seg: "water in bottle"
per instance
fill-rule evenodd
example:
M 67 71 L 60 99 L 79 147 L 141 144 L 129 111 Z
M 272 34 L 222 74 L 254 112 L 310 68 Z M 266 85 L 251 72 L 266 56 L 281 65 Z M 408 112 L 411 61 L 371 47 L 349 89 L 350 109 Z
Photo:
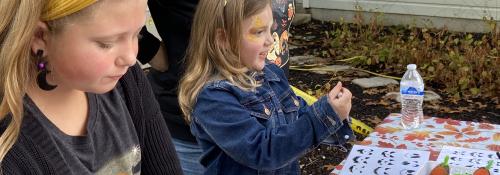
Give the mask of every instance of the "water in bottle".
M 424 83 L 422 78 L 416 69 L 416 65 L 414 64 L 407 65 L 407 70 L 401 80 L 400 85 L 401 103 L 402 107 L 401 112 L 402 113 L 401 124 L 405 129 L 411 129 L 419 127 L 423 120 L 423 107 L 422 107 L 424 95 Z

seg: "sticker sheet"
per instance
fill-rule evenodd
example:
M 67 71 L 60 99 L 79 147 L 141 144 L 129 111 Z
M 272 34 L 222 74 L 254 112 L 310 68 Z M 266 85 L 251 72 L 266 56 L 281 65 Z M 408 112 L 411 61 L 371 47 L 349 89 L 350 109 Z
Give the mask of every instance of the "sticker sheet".
M 429 159 L 430 153 L 431 152 L 425 151 L 398 149 L 374 147 L 354 145 L 342 169 L 341 175 L 416 175 L 420 168 L 424 166 Z
M 465 148 L 448 146 L 444 146 L 440 152 L 437 161 L 440 162 L 444 161 L 446 155 L 450 156 L 449 161 L 449 166 L 453 166 L 477 169 L 481 167 L 486 167 L 490 160 L 494 161 L 491 170 L 490 168 L 490 173 L 497 175 L 500 175 L 500 158 L 495 151 L 491 151 Z

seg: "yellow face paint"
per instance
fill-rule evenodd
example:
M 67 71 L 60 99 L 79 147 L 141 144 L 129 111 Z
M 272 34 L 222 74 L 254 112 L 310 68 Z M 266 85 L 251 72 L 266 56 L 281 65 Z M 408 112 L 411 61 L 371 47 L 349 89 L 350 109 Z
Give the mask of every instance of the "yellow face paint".
M 254 17 L 253 19 L 253 23 L 251 28 L 254 29 L 258 29 L 264 27 L 265 27 L 265 26 L 261 18 L 259 17 Z M 246 36 L 247 39 L 252 42 L 258 42 L 258 36 L 257 38 L 256 34 L 248 33 Z
M 246 39 L 252 42 L 258 42 L 258 39 L 256 35 L 254 34 L 249 33 L 249 34 L 246 35 Z
M 254 19 L 254 23 L 253 27 L 255 28 L 259 28 L 264 27 L 264 24 L 261 18 L 259 17 L 255 17 Z

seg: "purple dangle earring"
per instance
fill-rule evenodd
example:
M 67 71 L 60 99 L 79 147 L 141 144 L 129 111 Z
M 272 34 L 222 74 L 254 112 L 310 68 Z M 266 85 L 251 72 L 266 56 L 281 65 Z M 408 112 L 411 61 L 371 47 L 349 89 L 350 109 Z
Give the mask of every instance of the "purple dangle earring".
M 46 77 L 51 71 L 48 70 L 47 67 L 48 62 L 42 60 L 43 54 L 43 50 L 37 50 L 37 52 L 35 56 L 37 60 L 37 67 L 39 72 L 37 76 L 37 83 L 40 89 L 47 91 L 50 91 L 56 88 L 58 86 L 56 85 L 52 85 L 48 83 Z

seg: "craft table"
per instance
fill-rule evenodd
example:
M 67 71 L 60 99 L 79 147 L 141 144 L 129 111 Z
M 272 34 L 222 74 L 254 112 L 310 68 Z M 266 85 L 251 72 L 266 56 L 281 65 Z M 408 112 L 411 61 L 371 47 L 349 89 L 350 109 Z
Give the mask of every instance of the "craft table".
M 422 150 L 431 152 L 430 160 L 436 160 L 442 147 L 446 145 L 459 147 L 488 150 L 500 152 L 500 125 L 462 121 L 432 117 L 424 117 L 424 121 L 420 128 L 408 130 L 403 129 L 400 124 L 401 114 L 394 113 L 386 117 L 382 123 L 376 127 L 372 133 L 362 141 L 356 144 L 369 146 L 391 148 L 415 150 Z M 341 162 L 329 175 L 337 175 L 341 172 L 344 162 Z

